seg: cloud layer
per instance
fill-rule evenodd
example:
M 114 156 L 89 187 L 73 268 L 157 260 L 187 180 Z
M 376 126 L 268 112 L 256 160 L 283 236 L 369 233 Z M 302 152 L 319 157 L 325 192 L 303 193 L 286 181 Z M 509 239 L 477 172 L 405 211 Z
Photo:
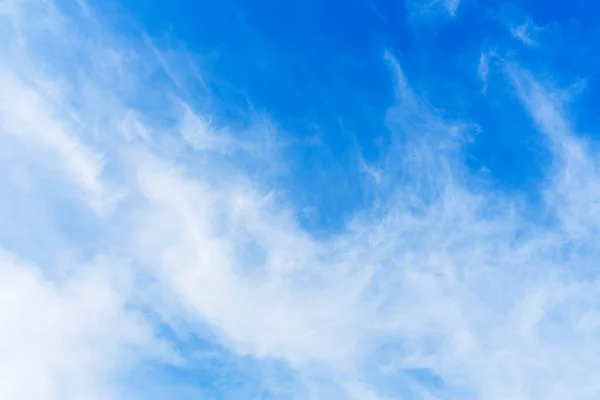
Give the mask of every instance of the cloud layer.
M 537 205 L 495 188 L 464 165 L 466 147 L 480 132 L 475 122 L 448 118 L 411 87 L 410 80 L 390 50 L 381 55 L 396 95 L 385 116 L 392 143 L 370 172 L 373 203 L 359 209 L 339 232 L 319 234 L 302 225 L 299 209 L 274 171 L 284 171 L 292 141 L 267 117 L 256 112 L 242 124 L 225 118 L 214 93 L 198 82 L 184 55 L 156 45 L 149 36 L 123 37 L 110 19 L 82 2 L 71 4 L 18 0 L 0 2 L 0 163 L 0 222 L 0 397 L 8 399 L 113 399 L 170 398 L 453 399 L 593 399 L 598 395 L 600 309 L 597 276 L 600 206 L 600 181 L 594 147 L 578 134 L 569 114 L 570 94 L 510 58 L 482 56 L 478 74 L 483 80 L 500 79 L 542 136 L 552 159 L 537 187 L 542 199 Z M 261 390 L 231 382 L 225 378 L 239 373 L 256 383 Z M 440 2 L 453 16 L 459 2 Z M 180 376 L 194 377 L 181 384 Z

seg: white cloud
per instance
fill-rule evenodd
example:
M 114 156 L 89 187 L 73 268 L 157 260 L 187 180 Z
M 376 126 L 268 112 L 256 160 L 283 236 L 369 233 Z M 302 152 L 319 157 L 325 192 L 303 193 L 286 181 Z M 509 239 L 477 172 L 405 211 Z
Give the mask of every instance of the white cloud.
M 455 15 L 456 12 L 460 3 L 460 0 L 447 0 L 443 2 L 446 9 L 450 15 Z
M 598 285 L 592 272 L 597 260 L 598 178 L 593 157 L 575 134 L 559 94 L 516 65 L 507 65 L 507 78 L 555 153 L 556 163 L 547 181 L 548 212 L 562 223 L 539 225 L 527 219 L 515 200 L 471 187 L 460 157 L 461 145 L 469 138 L 470 124 L 446 121 L 413 91 L 399 64 L 389 53 L 385 55 L 395 80 L 397 104 L 388 112 L 388 124 L 397 139 L 378 171 L 382 195 L 378 207 L 361 211 L 340 234 L 317 239 L 298 224 L 295 209 L 239 163 L 239 153 L 266 157 L 231 129 L 213 129 L 212 118 L 185 104 L 183 116 L 176 86 L 165 96 L 149 96 L 168 87 L 167 83 L 145 79 L 164 65 L 147 60 L 156 49 L 118 39 L 95 25 L 71 40 L 69 19 L 89 17 L 61 15 L 45 3 L 26 3 L 47 23 L 43 35 L 67 48 L 43 52 L 37 28 L 28 28 L 29 16 L 19 10 L 1 20 L 22 28 L 23 48 L 2 47 L 0 83 L 0 136 L 16 149 L 36 149 L 16 159 L 0 152 L 3 169 L 18 166 L 37 178 L 38 197 L 26 199 L 30 208 L 50 207 L 48 221 L 59 232 L 84 191 L 87 202 L 103 202 L 123 188 L 128 195 L 101 214 L 82 212 L 92 222 L 93 255 L 77 252 L 85 239 L 77 232 L 63 232 L 75 258 L 64 268 L 58 249 L 44 250 L 45 265 L 25 265 L 32 254 L 9 257 L 7 248 L 0 260 L 0 329 L 0 373 L 11 378 L 0 382 L 0 398 L 91 399 L 128 398 L 119 378 L 151 359 L 178 362 L 157 327 L 158 320 L 178 333 L 191 331 L 201 335 L 208 324 L 214 339 L 236 353 L 285 361 L 304 381 L 322 378 L 334 383 L 340 396 L 357 399 L 403 398 L 406 390 L 417 398 L 437 398 L 534 399 L 593 398 L 600 390 L 594 371 L 598 371 Z M 85 57 L 76 67 L 52 53 L 74 46 L 75 39 Z M 443 389 L 434 389 L 410 375 L 417 369 L 443 381 Z M 8 207 L 19 208 L 23 191 L 6 192 Z M 34 221 L 23 227 L 34 241 L 45 241 Z M 44 65 L 43 86 L 33 82 L 35 65 Z M 149 105 L 132 95 L 131 88 L 157 103 Z M 157 122 L 156 110 L 164 110 L 171 120 Z M 190 142 L 196 150 L 190 163 L 186 147 Z M 459 3 L 444 3 L 452 15 Z M 99 62 L 101 54 L 112 54 L 109 62 Z M 170 69 L 170 79 L 182 84 Z M 393 393 L 385 385 L 399 385 Z M 40 168 L 38 154 L 46 156 Z M 136 310 L 152 310 L 153 316 Z
M 442 15 L 453 17 L 456 15 L 460 4 L 460 0 L 407 0 L 406 5 L 412 17 L 417 19 L 426 20 L 438 17 Z
M 487 91 L 489 71 L 490 56 L 491 55 L 485 52 L 481 52 L 477 71 L 477 75 L 482 84 L 482 92 L 484 93 Z
M 571 235 L 584 235 L 590 239 L 599 232 L 594 222 L 600 216 L 600 170 L 595 156 L 591 154 L 584 140 L 574 135 L 572 124 L 566 116 L 565 103 L 569 97 L 567 91 L 555 89 L 549 85 L 545 87 L 536 80 L 529 71 L 522 71 L 513 66 L 509 66 L 507 72 L 521 99 L 541 132 L 545 134 L 552 149 L 557 159 L 558 165 L 551 178 L 551 182 L 547 192 L 548 200 L 556 209 L 557 214 L 562 220 Z
M 0 69 L 0 127 L 2 135 L 14 135 L 18 137 L 24 147 L 31 149 L 40 159 L 46 158 L 47 167 L 58 164 L 64 172 L 83 192 L 90 204 L 95 210 L 102 211 L 120 196 L 116 193 L 111 193 L 111 189 L 102 181 L 102 155 L 84 145 L 71 133 L 76 130 L 76 121 L 61 118 L 56 116 L 56 110 L 52 108 L 40 93 L 40 89 L 36 89 L 26 84 L 13 72 L 5 69 Z
M 145 322 L 142 313 L 126 309 L 126 303 L 131 284 L 126 277 L 110 277 L 116 260 L 100 260 L 88 266 L 80 266 L 65 280 L 57 282 L 44 277 L 44 271 L 37 267 L 28 265 L 9 254 L 0 252 L 0 302 L 2 306 L 0 313 L 0 373 L 3 378 L 0 382 L 0 394 L 7 399 L 95 399 L 118 398 L 116 388 L 120 378 L 119 373 L 125 371 L 126 366 L 140 359 L 157 358 L 176 360 L 166 345 L 155 338 L 152 327 Z
M 519 25 L 510 25 L 509 28 L 510 32 L 514 38 L 518 40 L 524 44 L 530 46 L 537 46 L 539 45 L 537 37 L 542 29 L 534 24 L 529 18 L 523 24 Z

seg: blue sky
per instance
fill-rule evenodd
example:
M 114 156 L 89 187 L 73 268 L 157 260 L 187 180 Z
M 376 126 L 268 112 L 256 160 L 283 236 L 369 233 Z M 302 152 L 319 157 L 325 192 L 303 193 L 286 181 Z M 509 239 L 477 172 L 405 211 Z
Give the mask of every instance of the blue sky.
M 600 13 L 591 2 L 434 0 L 320 2 L 141 0 L 100 2 L 60 0 L 0 0 L 0 369 L 0 398 L 13 400 L 272 399 L 386 399 L 585 400 L 599 397 L 600 289 L 600 173 L 598 140 L 600 80 Z

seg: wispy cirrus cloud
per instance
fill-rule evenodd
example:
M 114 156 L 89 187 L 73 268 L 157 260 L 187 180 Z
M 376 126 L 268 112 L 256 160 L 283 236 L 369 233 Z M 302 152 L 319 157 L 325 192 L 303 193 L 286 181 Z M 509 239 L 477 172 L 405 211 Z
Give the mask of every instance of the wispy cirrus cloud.
M 422 18 L 430 18 L 442 14 L 450 15 L 451 17 L 455 15 L 460 5 L 460 0 L 410 0 L 406 2 L 408 8 L 413 15 Z
M 540 32 L 543 31 L 541 27 L 537 26 L 528 18 L 523 24 L 517 25 L 510 25 L 509 28 L 511 35 L 516 39 L 528 46 L 539 46 L 539 41 L 538 37 Z
M 269 398 L 347 398 L 352 399 L 437 398 L 536 399 L 591 398 L 600 391 L 594 372 L 598 367 L 598 288 L 594 266 L 597 259 L 597 175 L 593 153 L 576 134 L 559 89 L 555 89 L 515 62 L 501 62 L 508 85 L 547 141 L 554 160 L 543 185 L 545 221 L 532 220 L 517 199 L 480 186 L 463 163 L 464 144 L 472 139 L 473 123 L 450 121 L 410 86 L 410 79 L 390 51 L 385 54 L 396 95 L 385 121 L 394 138 L 378 169 L 377 201 L 351 218 L 341 232 L 320 237 L 298 223 L 298 212 L 269 172 L 254 166 L 286 167 L 273 126 L 257 118 L 243 128 L 224 119 L 213 108 L 191 102 L 193 90 L 177 77 L 158 47 L 144 39 L 124 39 L 90 8 L 62 9 L 51 3 L 21 1 L 4 8 L 2 35 L 17 41 L 3 41 L 0 65 L 0 109 L 2 212 L 0 275 L 0 342 L 4 343 L 0 372 L 11 378 L 0 383 L 0 397 L 15 399 L 131 399 L 152 389 L 156 376 L 145 379 L 135 371 L 169 369 L 201 379 L 202 345 L 216 347 L 258 365 L 260 393 Z M 212 381 L 197 385 L 188 397 L 220 398 L 227 389 Z M 164 397 L 185 396 L 178 386 L 162 376 Z M 286 380 L 263 366 L 275 359 L 292 378 Z M 238 373 L 242 368 L 233 362 L 222 375 Z M 442 3 L 452 15 L 459 3 Z M 30 244 L 11 239 L 17 230 Z M 126 383 L 133 375 L 140 387 Z

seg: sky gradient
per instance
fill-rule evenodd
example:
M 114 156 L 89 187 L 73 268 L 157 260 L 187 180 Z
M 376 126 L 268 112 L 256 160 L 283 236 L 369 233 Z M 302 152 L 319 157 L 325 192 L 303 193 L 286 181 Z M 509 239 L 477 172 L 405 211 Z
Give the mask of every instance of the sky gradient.
M 600 9 L 588 1 L 367 0 L 363 1 L 133 0 L 0 0 L 0 398 L 10 400 L 251 400 L 255 399 L 366 400 L 596 400 L 600 394 L 600 135 Z

